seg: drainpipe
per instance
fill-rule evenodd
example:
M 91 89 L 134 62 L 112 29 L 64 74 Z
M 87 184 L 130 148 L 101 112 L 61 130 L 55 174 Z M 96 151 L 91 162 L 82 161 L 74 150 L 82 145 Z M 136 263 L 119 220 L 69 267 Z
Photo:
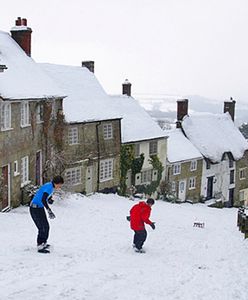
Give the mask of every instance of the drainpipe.
M 101 122 L 98 122 L 96 125 L 96 131 L 97 147 L 97 192 L 99 192 L 99 187 L 100 181 L 99 176 L 100 178 L 100 148 L 99 133 L 99 127 L 101 124 Z

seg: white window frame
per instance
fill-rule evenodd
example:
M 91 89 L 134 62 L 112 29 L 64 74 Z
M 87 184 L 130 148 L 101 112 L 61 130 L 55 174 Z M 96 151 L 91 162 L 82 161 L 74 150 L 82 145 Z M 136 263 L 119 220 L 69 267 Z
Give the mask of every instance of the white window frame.
M 69 127 L 68 132 L 68 141 L 69 145 L 74 145 L 79 143 L 78 127 Z
M 171 184 L 171 190 L 172 192 L 176 192 L 176 181 L 172 181 Z
M 135 155 L 136 158 L 140 156 L 140 143 L 139 145 L 138 143 L 134 145 L 134 149 Z
M 156 155 L 158 152 L 158 141 L 153 141 L 149 142 L 149 153 L 150 157 L 152 155 Z
M 36 109 L 36 121 L 37 123 L 41 123 L 43 122 L 44 108 L 42 103 L 38 103 Z
M 20 171 L 21 177 L 21 187 L 22 187 L 27 184 L 29 183 L 29 157 L 27 156 L 21 158 L 21 173 Z
M 196 171 L 197 169 L 197 160 L 192 160 L 190 166 L 190 171 Z
M 2 102 L 0 106 L 1 116 L 0 114 L 1 122 L 1 131 L 3 131 L 7 130 L 12 129 L 11 126 L 11 103 L 9 102 Z
M 189 180 L 189 190 L 195 189 L 196 187 L 196 177 L 190 177 Z
M 56 101 L 52 101 L 51 104 L 51 110 L 50 119 L 55 119 L 56 117 L 55 102 Z
M 29 103 L 28 101 L 24 101 L 22 102 L 21 103 L 21 127 L 25 127 L 30 126 L 30 122 L 29 109 Z
M 14 176 L 16 176 L 20 175 L 18 163 L 17 159 L 15 162 L 14 160 L 14 168 L 13 166 L 14 170 Z
M 245 180 L 246 178 L 246 168 L 242 168 L 240 169 L 239 170 L 239 179 L 241 180 Z
M 172 168 L 173 170 L 173 175 L 177 175 L 181 174 L 181 164 L 180 163 L 178 164 L 173 164 Z
M 152 179 L 153 169 L 146 169 L 148 170 L 143 170 L 141 173 L 141 184 L 148 184 L 152 182 Z
M 113 179 L 113 159 L 105 159 L 100 161 L 100 182 L 108 181 Z
M 74 168 L 66 169 L 65 174 L 66 183 L 69 185 L 75 186 L 76 185 L 81 184 L 82 179 L 80 178 L 82 177 L 81 174 L 81 167 L 76 167 Z
M 245 193 L 242 189 L 240 192 L 239 190 L 239 200 L 240 202 L 245 201 Z
M 103 127 L 103 132 L 104 140 L 112 139 L 113 137 L 113 127 L 111 123 L 107 123 L 109 124 L 104 124 Z

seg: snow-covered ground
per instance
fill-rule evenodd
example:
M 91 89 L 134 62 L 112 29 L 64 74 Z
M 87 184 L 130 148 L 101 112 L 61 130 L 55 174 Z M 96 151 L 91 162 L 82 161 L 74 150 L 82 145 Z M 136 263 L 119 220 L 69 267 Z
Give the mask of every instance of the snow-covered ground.
M 166 300 L 177 299 L 190 300 L 247 299 L 248 278 L 247 274 L 248 258 L 248 243 L 237 229 L 236 222 L 236 209 L 219 209 L 209 208 L 203 204 L 171 204 L 157 200 L 152 211 L 151 220 L 156 222 L 156 231 L 147 226 L 148 238 L 145 244 L 146 254 L 134 253 L 131 246 L 133 235 L 126 218 L 132 205 L 136 202 L 114 195 L 97 194 L 90 197 L 84 197 L 80 195 L 70 195 L 63 199 L 57 200 L 52 207 L 57 219 L 49 221 L 51 226 L 49 242 L 55 246 L 51 254 L 40 254 L 36 252 L 35 242 L 37 231 L 29 215 L 28 207 L 21 207 L 0 215 L 0 235 L 1 239 L 0 256 L 0 299 L 31 300 L 41 299 L 50 300 L 69 299 L 74 300 Z M 195 221 L 204 222 L 205 228 L 192 227 Z

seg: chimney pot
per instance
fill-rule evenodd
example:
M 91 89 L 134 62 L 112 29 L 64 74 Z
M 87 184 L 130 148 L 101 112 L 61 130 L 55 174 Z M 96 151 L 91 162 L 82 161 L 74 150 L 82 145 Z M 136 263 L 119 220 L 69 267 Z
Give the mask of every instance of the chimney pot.
M 132 85 L 128 80 L 127 78 L 124 83 L 122 85 L 122 94 L 124 95 L 131 96 L 131 87 Z
M 94 61 L 82 61 L 82 67 L 84 67 L 88 68 L 89 71 L 93 73 L 94 73 Z
M 23 18 L 21 23 L 22 23 L 23 26 L 27 26 L 27 19 L 25 18 Z
M 18 17 L 15 22 L 16 27 L 17 26 L 21 26 L 21 17 Z

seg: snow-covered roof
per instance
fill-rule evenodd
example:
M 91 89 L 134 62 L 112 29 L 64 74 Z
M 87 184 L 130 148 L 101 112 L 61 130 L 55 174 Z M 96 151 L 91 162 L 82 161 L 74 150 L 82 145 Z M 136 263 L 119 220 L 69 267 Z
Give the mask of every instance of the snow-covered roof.
M 120 112 L 122 114 L 123 118 L 121 122 L 122 138 L 122 143 L 135 142 L 139 141 L 166 137 L 166 134 L 144 109 L 144 108 L 140 106 L 139 102 L 132 97 L 124 95 L 119 95 L 117 96 L 111 96 L 113 109 Z
M 0 96 L 4 99 L 30 99 L 59 97 L 63 97 L 64 95 L 54 82 L 44 73 L 36 62 L 25 53 L 22 49 L 11 37 L 8 33 L 0 31 L 0 64 L 6 65 L 8 69 L 1 73 L 0 80 Z
M 70 66 L 50 64 L 39 64 L 42 68 L 59 86 L 67 96 L 63 103 L 63 107 L 65 118 L 67 122 L 85 122 L 115 119 L 122 117 L 120 110 L 113 109 L 112 105 L 112 101 L 103 89 L 93 73 L 89 71 L 86 67 Z
M 224 153 L 227 152 L 231 152 L 235 160 L 242 158 L 244 151 L 248 149 L 248 145 L 245 139 L 232 120 L 229 114 L 230 113 L 220 114 L 202 113 L 198 113 L 190 116 L 187 116 L 183 119 L 182 126 L 185 133 L 189 140 L 196 146 L 203 156 L 209 159 L 213 162 L 220 162 Z
M 181 129 L 176 128 L 176 129 L 165 132 L 168 134 L 167 147 L 167 153 L 168 161 L 171 163 L 190 160 L 194 159 L 198 159 L 203 158 L 201 154 L 195 146 L 191 143 L 189 139 L 186 138 Z

